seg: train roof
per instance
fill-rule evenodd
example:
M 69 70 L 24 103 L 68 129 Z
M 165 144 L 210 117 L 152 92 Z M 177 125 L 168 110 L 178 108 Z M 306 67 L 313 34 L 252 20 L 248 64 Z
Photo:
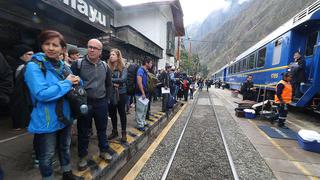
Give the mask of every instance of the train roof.
M 217 73 L 218 73 L 227 67 L 228 67 L 229 64 L 227 64 L 225 65 L 213 73 L 212 76 L 216 74 Z
M 279 37 L 290 30 L 306 22 L 311 20 L 320 19 L 320 0 L 317 0 L 317 1 L 302 11 L 300 12 L 287 22 L 282 25 L 270 34 L 253 46 L 248 49 L 237 57 L 235 61 L 231 62 L 231 64 L 247 56 L 265 45 L 271 41 Z

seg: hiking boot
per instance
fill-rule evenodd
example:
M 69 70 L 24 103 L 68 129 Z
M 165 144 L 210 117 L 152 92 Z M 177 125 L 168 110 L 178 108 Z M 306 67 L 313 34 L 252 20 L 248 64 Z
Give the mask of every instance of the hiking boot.
M 112 130 L 112 133 L 108 136 L 108 140 L 114 139 L 114 138 L 118 137 L 118 133 L 117 130 Z
M 78 169 L 79 171 L 83 171 L 87 169 L 88 167 L 87 161 L 87 157 L 82 157 L 84 158 L 80 158 L 78 164 Z
M 138 127 L 137 129 L 140 131 L 144 132 L 145 131 L 145 127 Z
M 81 179 L 79 178 L 72 173 L 72 171 L 67 171 L 69 172 L 63 172 L 63 180 L 76 180 Z
M 126 143 L 127 141 L 127 133 L 126 132 L 122 132 L 121 142 Z
M 285 129 L 289 129 L 290 128 L 285 125 L 278 125 L 279 128 Z
M 110 162 L 112 159 L 112 155 L 107 152 L 100 152 L 100 153 L 99 157 L 104 160 L 108 162 Z

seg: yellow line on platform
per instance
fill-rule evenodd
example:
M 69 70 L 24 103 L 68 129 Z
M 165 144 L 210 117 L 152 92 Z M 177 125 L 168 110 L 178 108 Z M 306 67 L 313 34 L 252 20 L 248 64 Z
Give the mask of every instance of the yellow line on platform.
M 262 135 L 270 141 L 273 145 L 275 147 L 283 153 L 296 167 L 297 168 L 306 176 L 308 176 L 309 179 L 313 180 L 317 180 L 318 178 L 314 176 L 299 162 L 293 157 L 285 150 L 276 142 L 273 140 L 268 136 L 259 128 L 258 127 L 252 120 L 248 120 L 260 133 Z
M 163 130 L 142 156 L 134 166 L 128 173 L 124 178 L 124 180 L 134 180 L 138 175 L 145 164 L 151 156 L 161 142 L 164 138 L 173 125 L 177 120 L 180 116 L 182 112 L 183 112 L 187 105 L 187 103 L 183 105 L 183 106 L 177 113 L 173 118 Z

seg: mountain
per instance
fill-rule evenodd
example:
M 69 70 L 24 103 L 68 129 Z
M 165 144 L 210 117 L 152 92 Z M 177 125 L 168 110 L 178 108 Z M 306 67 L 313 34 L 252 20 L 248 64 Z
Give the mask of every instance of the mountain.
M 239 4 L 234 1 L 228 10 L 215 11 L 210 14 L 205 21 L 197 27 L 193 26 L 194 37 L 192 43 L 192 52 L 199 55 L 201 63 L 207 65 L 211 72 L 215 72 L 215 71 L 236 58 L 240 54 L 245 50 L 255 44 L 290 19 L 296 14 L 314 2 L 313 0 L 252 0 Z M 188 33 L 189 31 L 188 26 L 186 28 Z

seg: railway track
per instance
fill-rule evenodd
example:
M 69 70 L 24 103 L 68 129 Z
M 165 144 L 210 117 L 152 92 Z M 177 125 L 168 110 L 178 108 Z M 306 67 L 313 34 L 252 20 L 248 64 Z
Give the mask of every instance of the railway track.
M 219 118 L 216 113 L 211 99 L 209 93 L 205 92 L 199 92 L 195 99 L 189 112 L 182 131 L 177 141 L 174 149 L 169 160 L 165 170 L 162 175 L 162 180 L 169 179 L 233 179 L 238 180 L 239 178 L 237 173 L 230 153 L 222 130 L 220 125 Z

